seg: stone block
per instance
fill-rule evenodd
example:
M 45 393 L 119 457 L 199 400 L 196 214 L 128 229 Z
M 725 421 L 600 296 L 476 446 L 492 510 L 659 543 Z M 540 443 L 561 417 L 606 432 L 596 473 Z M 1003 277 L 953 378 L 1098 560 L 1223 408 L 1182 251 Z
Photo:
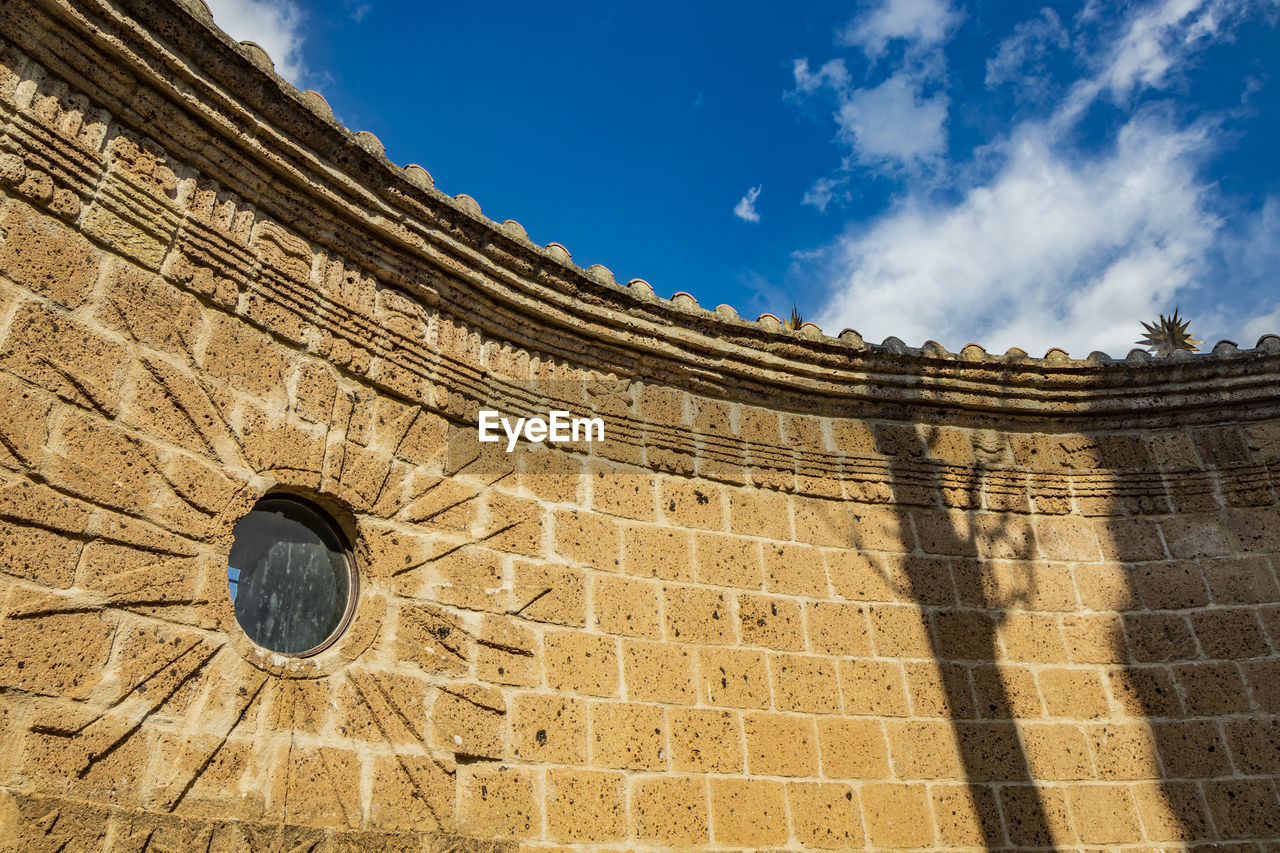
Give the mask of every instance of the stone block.
M 1000 786 L 999 791 L 999 801 L 1010 843 L 1017 849 L 1036 847 L 1064 847 L 1076 843 L 1076 836 L 1073 828 L 1065 794 L 1062 789 L 1020 784 Z
M 1072 786 L 1069 796 L 1077 836 L 1086 844 L 1115 845 L 1131 841 L 1141 836 L 1141 827 L 1132 795 L 1127 787 L 1108 785 L 1092 786 Z
M 997 631 L 1006 656 L 1010 661 L 1044 663 L 1064 663 L 1067 659 L 1066 649 L 1056 618 L 1037 614 L 1009 612 Z
M 1149 519 L 1119 518 L 1110 519 L 1096 528 L 1102 559 L 1130 563 L 1167 559 L 1167 554 L 1160 536 L 1157 522 Z
M 831 588 L 839 598 L 852 601 L 893 601 L 897 598 L 890 569 L 883 556 L 848 550 L 830 550 L 825 553 Z
M 749 590 L 757 590 L 761 587 L 762 569 L 760 546 L 756 540 L 744 537 L 702 532 L 695 534 L 694 567 L 694 577 L 701 584 L 734 587 Z
M 979 533 L 973 528 L 968 513 L 954 511 L 912 511 L 910 515 L 920 549 L 925 553 L 943 556 L 977 557 Z M 909 538 L 906 533 L 905 519 L 895 521 L 903 543 L 893 550 L 910 551 Z M 1005 546 L 1000 554 L 994 553 L 983 556 L 1029 556 Z M 987 534 L 991 535 L 995 531 L 987 530 Z
M 643 770 L 666 770 L 666 725 L 663 711 L 659 706 L 633 703 L 596 703 L 591 706 L 591 759 L 594 766 L 622 769 Z
M 1057 718 L 1085 720 L 1094 720 L 1109 717 L 1110 711 L 1106 690 L 1099 672 L 1092 669 L 1044 668 L 1038 673 L 1037 677 L 1048 716 Z
M 106 292 L 96 306 L 95 317 L 104 326 L 151 349 L 170 354 L 188 361 L 194 359 L 196 347 L 204 322 L 199 303 L 191 296 L 175 288 L 159 276 L 118 261 L 110 267 L 106 279 Z
M 589 470 L 592 509 L 603 514 L 641 521 L 654 521 L 656 517 L 656 504 L 657 494 L 655 478 L 650 474 L 638 472 L 605 463 L 593 463 Z
M 1180 609 L 1207 605 L 1209 601 L 1207 586 L 1198 563 L 1189 559 L 1174 562 L 1146 563 L 1134 567 L 1130 575 L 1142 604 L 1151 609 Z
M 207 373 L 234 388 L 264 399 L 285 401 L 287 394 L 287 381 L 292 372 L 292 354 L 266 335 L 250 327 L 240 318 L 211 315 L 209 338 L 204 346 L 200 365 Z
M 1125 715 L 1137 717 L 1151 717 L 1156 718 L 1181 716 L 1184 711 L 1170 671 L 1162 666 L 1134 666 L 1124 669 L 1109 670 L 1108 679 L 1111 695 L 1121 707 Z
M 1212 781 L 1203 783 L 1204 793 L 1219 834 L 1228 838 L 1264 837 L 1280 833 L 1280 805 L 1278 801 L 1274 779 L 1256 778 L 1250 779 Z
M 470 610 L 502 612 L 507 609 L 508 596 L 505 587 L 502 559 L 499 555 L 480 548 L 455 549 L 440 542 L 437 546 L 442 555 L 432 560 L 438 582 L 433 585 L 434 599 L 440 603 Z
M 858 659 L 841 660 L 839 667 L 839 675 L 844 701 L 844 709 L 847 714 L 901 717 L 909 713 L 901 662 Z
M 553 695 L 522 693 L 515 696 L 511 704 L 511 738 L 513 754 L 522 760 L 558 764 L 584 764 L 587 759 L 587 706 L 582 700 Z
M 998 842 L 1003 836 L 999 811 L 993 789 L 985 786 L 969 785 L 938 785 L 929 788 L 940 844 L 955 847 L 986 847 L 993 841 Z
M 694 653 L 691 648 L 660 643 L 636 641 L 623 642 L 623 678 L 629 699 L 680 705 L 694 705 L 697 700 L 694 673 Z
M 953 779 L 959 777 L 963 772 L 955 736 L 951 724 L 945 721 L 900 721 L 892 720 L 885 723 L 895 778 L 902 780 L 935 779 Z
M 1158 739 L 1150 725 L 1144 722 L 1134 723 L 1112 723 L 1088 726 L 1084 728 L 1092 758 L 1094 779 L 1110 781 L 1120 781 L 1150 779 L 1162 776 L 1157 757 L 1157 747 Z M 1061 749 L 1060 742 L 1052 747 Z
M 8 376 L 0 375 L 0 464 L 16 469 L 28 468 L 39 469 L 44 452 L 48 435 L 48 420 L 53 408 L 53 398 L 19 382 Z
M 1175 559 L 1189 559 L 1230 555 L 1239 552 L 1239 543 L 1226 525 L 1222 523 L 1222 516 L 1216 513 L 1195 513 L 1166 518 L 1160 521 L 1161 530 L 1170 554 Z
M 1162 783 L 1135 784 L 1131 789 L 1148 838 L 1156 842 L 1182 842 L 1209 837 L 1210 831 L 1208 817 L 1197 786 L 1191 783 L 1166 781 Z
M 631 784 L 631 820 L 635 835 L 641 839 L 669 846 L 704 845 L 709 841 L 707 785 L 703 777 L 688 777 L 670 778 L 641 778 Z
M 81 540 L 69 537 L 66 533 L 46 530 L 28 525 L 0 521 L 0 571 L 7 575 L 34 581 L 46 587 L 65 589 L 72 586 L 84 544 Z
M 954 724 L 960 753 L 967 757 L 966 772 L 969 778 L 975 781 L 1004 781 L 1025 778 L 1026 767 L 1015 725 L 1011 722 L 999 721 L 958 721 Z
M 572 510 L 553 512 L 553 539 L 555 551 L 563 558 L 604 571 L 616 572 L 620 570 L 621 562 L 620 550 L 621 534 L 619 524 L 606 516 Z
M 1204 560 L 1199 561 L 1214 602 L 1221 605 L 1242 604 L 1259 604 L 1272 603 L 1280 600 L 1280 591 L 1268 560 L 1260 557 L 1235 556 L 1222 559 Z
M 398 659 L 415 663 L 428 673 L 446 675 L 460 675 L 470 671 L 475 642 L 464 629 L 459 617 L 447 610 L 430 604 L 405 604 L 400 607 L 398 625 L 395 637 L 395 652 Z
M 531 557 L 543 556 L 543 542 L 544 512 L 538 501 L 498 492 L 491 491 L 487 498 L 489 523 L 485 541 L 486 545 L 496 550 Z
M 770 658 L 770 669 L 772 674 L 774 705 L 777 710 L 821 714 L 838 714 L 841 708 L 840 695 L 835 662 L 831 659 L 802 654 L 772 654 Z
M 552 769 L 547 772 L 545 804 L 548 837 L 557 841 L 598 843 L 623 839 L 627 833 L 625 774 L 573 769 Z
M 543 652 L 547 683 L 553 690 L 568 691 L 591 696 L 609 697 L 618 695 L 619 683 L 619 669 L 614 639 L 572 631 L 547 631 L 543 637 Z
M 67 699 L 86 698 L 102 678 L 116 627 L 114 618 L 100 610 L 83 610 L 75 599 L 27 592 L 20 602 L 16 592 L 9 602 L 9 614 L 0 625 L 0 685 L 10 689 Z
M 536 638 L 532 631 L 510 618 L 486 614 L 482 621 L 477 643 L 476 671 L 478 679 L 489 683 L 520 686 L 539 686 L 542 682 L 541 662 L 537 654 Z
M 87 301 L 97 278 L 100 266 L 100 252 L 80 234 L 55 219 L 40 214 L 22 202 L 10 201 L 0 211 L 0 272 L 16 284 L 36 294 L 47 297 L 71 310 Z
M 1248 713 L 1251 709 L 1248 693 L 1237 665 L 1229 662 L 1222 663 L 1186 664 L 1171 667 L 1174 677 L 1180 688 L 1189 715 L 1196 716 L 1215 716 L 1239 713 Z
M 634 525 L 623 529 L 622 565 L 625 572 L 636 576 L 657 578 L 674 581 L 692 581 L 694 576 L 691 535 L 686 532 L 652 525 Z
M 718 773 L 741 773 L 744 767 L 742 737 L 737 713 L 710 709 L 671 709 L 667 714 L 672 769 L 679 772 Z
M 372 786 L 370 800 L 370 820 L 377 827 L 388 830 L 412 830 L 420 832 L 451 831 L 455 825 L 455 794 L 454 773 L 442 766 L 430 757 L 411 754 L 377 755 L 373 760 Z
M 356 828 L 362 820 L 359 761 L 356 754 L 349 750 L 330 747 L 300 747 L 289 750 L 288 762 L 275 771 L 285 790 L 278 793 L 283 802 L 283 816 L 286 821 L 315 827 Z
M 1166 777 L 1177 779 L 1201 779 L 1230 775 L 1232 771 L 1229 755 L 1215 723 L 1208 720 L 1153 721 L 1151 727 Z
M 1077 726 L 1057 724 L 1025 724 L 1021 729 L 1024 747 L 1033 779 L 1052 781 L 1066 781 L 1089 780 L 1094 779 L 1094 766 L 1089 747 L 1083 732 Z
M 809 647 L 814 653 L 837 656 L 871 656 L 870 635 L 864 607 L 859 605 L 817 601 L 805 603 L 805 621 L 808 633 Z M 740 618 L 745 605 L 745 597 L 739 600 Z
M 753 779 L 713 777 L 710 781 L 710 795 L 714 842 L 719 845 L 743 845 L 753 849 L 785 843 L 789 834 L 787 828 L 785 790 L 781 782 Z
M 593 579 L 592 608 L 595 628 L 606 633 L 640 637 L 657 638 L 661 636 L 661 626 L 659 622 L 659 585 L 654 582 L 619 576 L 598 575 Z
M 782 543 L 770 543 L 762 546 L 765 586 L 772 593 L 807 596 L 820 599 L 829 597 L 824 557 L 823 552 L 816 548 Z
M 459 830 L 469 836 L 496 839 L 536 839 L 541 833 L 541 807 L 535 795 L 533 773 L 523 768 L 500 766 L 472 765 L 458 768 L 458 790 L 457 821 Z
M 1198 651 L 1190 625 L 1184 615 L 1171 613 L 1136 613 L 1125 616 L 1123 623 L 1132 660 L 1142 663 L 1195 660 L 1198 656 Z
M 1061 616 L 1062 635 L 1070 662 L 1077 664 L 1112 664 L 1127 663 L 1129 659 L 1123 640 L 1123 619 L 1117 613 L 1086 613 Z
M 0 369 L 48 390 L 76 405 L 114 415 L 119 411 L 121 389 L 129 361 L 127 351 L 123 346 L 77 320 L 33 303 L 26 303 L 19 306 L 9 324 L 8 333 L 0 344 Z
M 705 643 L 713 645 L 728 645 L 736 642 L 734 597 L 730 594 L 719 590 L 687 586 L 663 585 L 662 594 L 667 639 L 685 643 Z
M 927 788 L 922 784 L 905 784 L 877 783 L 865 785 L 861 788 L 862 812 L 869 844 L 875 849 L 925 847 L 934 843 L 935 839 Z
M 806 777 L 816 776 L 818 765 L 817 738 L 813 720 L 809 717 L 775 713 L 748 713 L 743 718 L 748 773 L 752 775 Z
M 817 726 L 823 776 L 830 778 L 855 780 L 888 778 L 890 774 L 889 756 L 883 724 L 877 720 L 826 717 L 817 719 Z
M 1238 607 L 1194 611 L 1189 614 L 1189 619 L 1204 656 L 1209 659 L 1241 660 L 1251 658 L 1269 656 L 1271 652 L 1255 608 Z
M 760 646 L 777 650 L 802 651 L 805 647 L 805 631 L 800 602 L 788 597 L 753 594 L 742 594 L 738 599 L 739 628 L 742 645 Z
M 1071 516 L 1061 517 L 1038 517 L 1033 522 L 1036 542 L 1041 556 L 1048 559 L 1075 562 L 1093 562 L 1099 560 L 1101 556 L 1093 520 Z
M 722 531 L 726 529 L 726 507 L 723 487 L 699 481 L 690 481 L 682 479 L 665 479 L 661 482 L 659 501 L 665 521 L 677 527 Z
M 586 625 L 585 600 L 585 575 L 582 570 L 557 563 L 543 563 L 513 560 L 513 574 L 514 582 L 512 612 L 524 619 L 544 623 L 580 627 Z
M 1003 720 L 1043 717 L 1043 705 L 1033 672 L 1027 667 L 1003 664 L 999 665 L 976 665 L 971 672 L 978 718 Z
M 860 803 L 853 789 L 849 785 L 811 782 L 787 782 L 788 802 L 794 834 L 805 848 L 834 849 L 861 848 L 863 840 Z
M 867 614 L 872 630 L 873 645 L 877 654 L 883 657 L 908 658 L 933 658 L 934 654 L 923 612 L 916 606 L 879 604 L 867 606 Z
M 974 719 L 977 715 L 967 667 L 956 663 L 937 664 L 932 661 L 904 662 L 903 667 L 913 716 L 926 718 L 935 717 L 952 717 L 960 719 Z
M 771 540 L 791 540 L 791 519 L 789 502 L 786 496 L 772 491 L 753 489 L 730 489 L 729 494 L 729 508 L 730 530 L 734 533 Z
M 856 546 L 853 516 L 845 502 L 797 496 L 792 500 L 793 520 L 796 540 L 811 545 L 838 548 L 852 548 Z
M 699 680 L 702 700 L 710 706 L 737 708 L 768 708 L 770 704 L 770 688 L 767 673 L 766 659 L 763 652 L 751 650 L 700 648 L 697 653 L 699 664 Z

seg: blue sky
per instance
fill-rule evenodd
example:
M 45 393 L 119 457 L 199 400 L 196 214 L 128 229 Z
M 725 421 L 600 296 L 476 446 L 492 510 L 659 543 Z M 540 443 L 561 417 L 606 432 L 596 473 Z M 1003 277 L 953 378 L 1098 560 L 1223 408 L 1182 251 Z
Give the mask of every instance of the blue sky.
M 1280 322 L 1280 0 L 1086 0 L 1044 3 L 907 0 L 843 3 L 812 0 L 800 12 L 777 3 L 690 4 L 662 0 L 613 8 L 584 3 L 393 3 L 382 0 L 209 0 L 217 23 L 237 38 L 259 41 L 292 83 L 321 92 L 348 128 L 376 133 L 394 162 L 424 165 L 442 191 L 474 196 L 490 218 L 519 220 L 537 243 L 562 242 L 581 266 L 602 262 L 620 281 L 644 277 L 662 295 L 688 291 L 706 308 L 728 302 L 745 317 L 798 310 L 833 335 L 852 327 L 876 343 L 892 334 L 914 346 L 933 338 L 954 351 L 973 340 L 996 352 L 1016 345 L 1036 355 L 1058 345 L 1080 358 L 1095 349 L 1123 357 L 1142 333 L 1140 322 L 1179 307 L 1200 339 L 1230 338 L 1248 347 Z

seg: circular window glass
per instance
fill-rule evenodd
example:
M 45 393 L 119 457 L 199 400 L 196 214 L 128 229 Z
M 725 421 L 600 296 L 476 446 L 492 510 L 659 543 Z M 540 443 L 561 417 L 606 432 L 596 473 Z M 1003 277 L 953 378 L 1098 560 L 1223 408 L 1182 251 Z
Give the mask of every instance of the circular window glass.
M 261 499 L 235 527 L 227 574 L 236 619 L 248 636 L 259 646 L 287 655 L 303 655 L 323 650 L 342 632 L 354 608 L 356 578 L 351 553 L 335 524 L 313 505 L 293 497 L 274 495 Z

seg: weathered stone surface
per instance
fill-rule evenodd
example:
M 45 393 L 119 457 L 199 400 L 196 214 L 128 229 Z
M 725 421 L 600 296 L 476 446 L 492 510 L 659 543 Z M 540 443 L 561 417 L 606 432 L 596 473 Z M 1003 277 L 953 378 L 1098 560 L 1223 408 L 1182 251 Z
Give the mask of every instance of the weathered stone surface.
M 1192 845 L 1270 852 L 1280 832 L 1274 775 L 1280 696 L 1280 496 L 1276 493 L 1280 361 L 1272 338 L 1253 350 L 1120 362 L 964 352 L 789 332 L 656 297 L 642 281 L 625 288 L 478 216 L 469 198 L 447 199 L 394 170 L 250 58 L 210 34 L 202 7 L 121 0 L 107 17 L 83 1 L 14 0 L 0 20 L 0 692 L 0 851 L 437 851 L 889 849 L 1148 849 Z M 237 524 L 263 495 L 289 493 L 328 513 L 352 552 L 329 567 L 356 580 L 331 646 L 299 658 L 258 647 L 236 621 Z M 604 418 L 607 441 L 506 446 L 478 441 L 477 411 L 487 407 L 524 417 L 561 409 Z

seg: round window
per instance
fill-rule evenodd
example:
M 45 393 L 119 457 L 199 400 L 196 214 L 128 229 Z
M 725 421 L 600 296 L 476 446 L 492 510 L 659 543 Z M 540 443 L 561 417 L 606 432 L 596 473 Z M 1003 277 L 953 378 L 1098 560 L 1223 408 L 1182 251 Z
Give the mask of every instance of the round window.
M 270 495 L 259 501 L 235 527 L 227 574 L 236 620 L 253 642 L 274 652 L 297 656 L 315 653 L 329 646 L 344 629 L 354 609 L 357 582 L 352 555 L 336 525 L 314 505 L 292 496 Z

